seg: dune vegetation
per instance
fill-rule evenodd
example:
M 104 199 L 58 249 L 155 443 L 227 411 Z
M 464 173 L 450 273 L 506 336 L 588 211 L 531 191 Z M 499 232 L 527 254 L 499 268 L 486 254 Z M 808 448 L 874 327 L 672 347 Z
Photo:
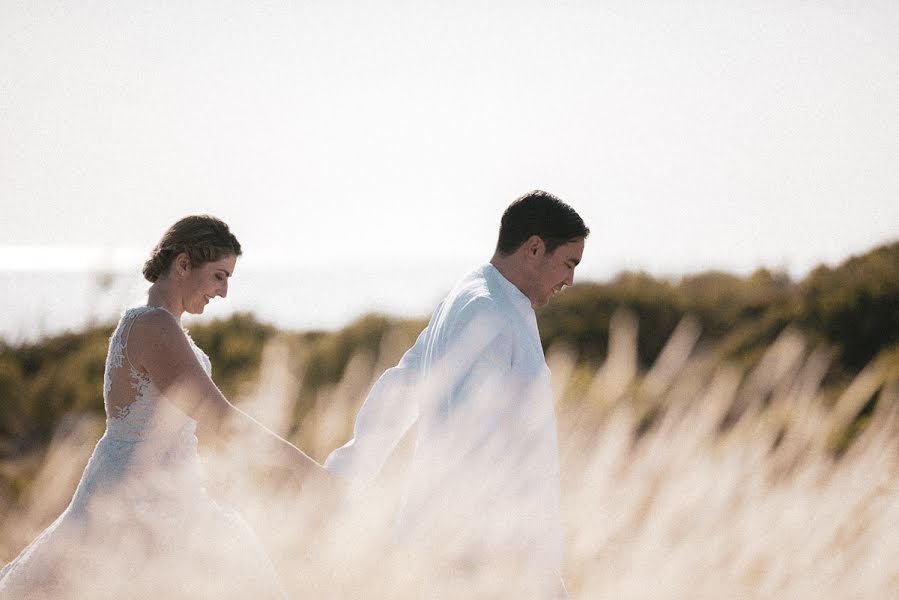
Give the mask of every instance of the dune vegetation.
M 715 271 L 669 281 L 629 272 L 608 282 L 580 284 L 560 295 L 538 317 L 553 380 L 563 462 L 563 511 L 566 529 L 566 584 L 576 598 L 889 598 L 899 589 L 899 359 L 899 242 L 853 257 L 835 268 L 819 267 L 800 281 L 763 269 L 745 278 Z M 350 437 L 353 418 L 373 381 L 409 347 L 426 321 L 368 315 L 334 332 L 281 332 L 245 313 L 192 328 L 191 336 L 212 358 L 214 379 L 229 398 L 319 460 Z M 102 376 L 111 324 L 19 346 L 0 345 L 0 562 L 10 559 L 65 506 L 103 426 Z M 420 598 L 422 584 L 401 550 L 390 544 L 389 524 L 402 490 L 403 470 L 411 447 L 405 442 L 391 458 L 380 481 L 365 493 L 365 506 L 324 505 L 269 473 L 209 486 L 236 502 L 266 541 L 293 597 L 369 597 Z M 211 453 L 205 457 L 213 478 L 229 479 L 233 454 Z M 500 597 L 497 580 L 474 570 L 463 585 L 476 585 L 484 597 Z

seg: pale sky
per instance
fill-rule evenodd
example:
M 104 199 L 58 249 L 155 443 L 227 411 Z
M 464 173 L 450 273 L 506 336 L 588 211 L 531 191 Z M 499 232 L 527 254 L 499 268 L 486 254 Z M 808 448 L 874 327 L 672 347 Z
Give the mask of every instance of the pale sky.
M 0 269 L 110 261 L 132 268 L 172 221 L 191 212 L 210 212 L 228 221 L 244 245 L 246 266 L 300 264 L 339 269 L 342 265 L 476 261 L 490 258 L 501 211 L 512 199 L 533 188 L 549 190 L 575 206 L 593 230 L 582 264 L 583 275 L 601 277 L 629 267 L 667 275 L 716 267 L 745 273 L 762 264 L 800 274 L 819 261 L 833 262 L 899 237 L 899 2 L 889 1 L 530 2 L 60 2 L 0 0 Z

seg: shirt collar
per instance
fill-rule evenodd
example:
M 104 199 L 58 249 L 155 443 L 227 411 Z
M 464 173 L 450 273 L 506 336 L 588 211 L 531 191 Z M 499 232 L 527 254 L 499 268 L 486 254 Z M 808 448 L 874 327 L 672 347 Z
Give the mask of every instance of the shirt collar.
M 485 264 L 485 272 L 490 275 L 507 298 L 526 318 L 533 318 L 535 315 L 530 299 L 501 273 L 493 264 L 489 262 Z

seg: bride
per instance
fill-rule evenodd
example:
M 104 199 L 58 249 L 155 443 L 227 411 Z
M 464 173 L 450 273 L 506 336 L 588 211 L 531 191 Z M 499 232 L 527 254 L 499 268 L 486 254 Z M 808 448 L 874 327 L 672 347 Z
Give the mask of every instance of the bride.
M 151 285 L 146 305 L 126 310 L 110 339 L 104 378 L 104 401 L 107 418 L 106 431 L 95 448 L 72 499 L 61 515 L 0 572 L 0 598 L 113 598 L 152 597 L 179 598 L 284 598 L 284 594 L 269 558 L 244 520 L 215 503 L 204 489 L 197 452 L 197 436 L 214 440 L 236 436 L 248 438 L 304 481 L 327 479 L 321 466 L 230 403 L 210 379 L 211 363 L 180 325 L 182 313 L 201 314 L 211 298 L 226 296 L 241 246 L 226 224 L 215 217 L 205 215 L 184 217 L 167 230 L 142 270 Z

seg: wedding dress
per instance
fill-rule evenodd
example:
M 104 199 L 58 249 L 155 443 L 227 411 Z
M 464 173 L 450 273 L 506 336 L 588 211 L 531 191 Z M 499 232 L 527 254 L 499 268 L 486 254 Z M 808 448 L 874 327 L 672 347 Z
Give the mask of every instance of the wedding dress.
M 223 509 L 205 491 L 197 451 L 196 422 L 167 400 L 146 374 L 131 365 L 127 351 L 128 335 L 135 321 L 148 311 L 164 309 L 145 306 L 126 311 L 111 337 L 104 376 L 104 400 L 107 416 L 106 430 L 94 450 L 71 501 L 62 514 L 0 572 L 0 599 L 54 598 L 284 598 L 275 570 L 252 531 L 239 516 Z M 211 371 L 210 359 L 188 337 L 192 349 L 208 375 Z

